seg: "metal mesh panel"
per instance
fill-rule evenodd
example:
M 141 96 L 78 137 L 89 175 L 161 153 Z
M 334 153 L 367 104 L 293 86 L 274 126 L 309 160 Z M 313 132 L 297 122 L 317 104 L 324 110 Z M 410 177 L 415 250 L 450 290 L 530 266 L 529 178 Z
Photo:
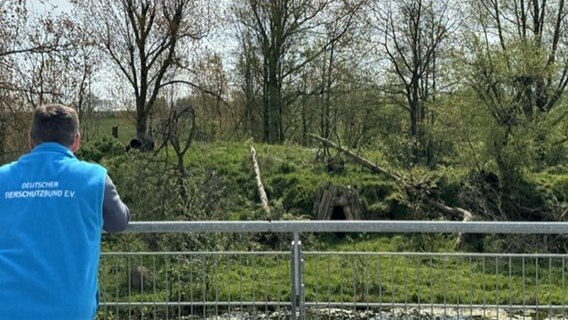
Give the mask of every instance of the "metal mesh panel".
M 102 253 L 99 278 L 100 284 L 100 302 L 99 319 L 178 319 L 188 315 L 204 317 L 231 312 L 235 310 L 246 310 L 250 312 L 267 312 L 282 306 L 290 306 L 290 273 L 288 252 L 204 252 L 194 253 L 160 252 L 142 252 L 138 253 Z
M 365 311 L 367 315 L 374 314 L 413 314 L 434 317 L 441 316 L 483 318 L 556 318 L 563 319 L 568 316 L 568 303 L 566 271 L 566 255 L 434 253 L 379 253 L 357 252 L 304 252 L 305 260 L 304 274 L 306 306 L 317 308 L 337 308 L 342 310 Z
M 100 305 L 98 319 L 375 319 L 403 320 L 414 319 L 462 320 L 470 319 L 568 319 L 567 254 L 493 253 L 364 252 L 355 250 L 339 252 L 304 250 L 299 236 L 302 232 L 306 241 L 318 232 L 431 233 L 461 232 L 523 234 L 568 234 L 568 223 L 520 223 L 384 222 L 244 222 L 191 222 L 135 223 L 128 228 L 130 233 L 181 233 L 192 232 L 213 233 L 271 233 L 294 234 L 290 252 L 231 251 L 230 246 L 223 252 L 106 252 L 102 254 L 100 266 Z

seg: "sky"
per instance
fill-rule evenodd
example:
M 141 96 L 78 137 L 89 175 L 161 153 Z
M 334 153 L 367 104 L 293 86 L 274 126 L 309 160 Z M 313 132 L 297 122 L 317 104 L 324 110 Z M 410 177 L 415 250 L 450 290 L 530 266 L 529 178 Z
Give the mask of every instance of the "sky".
M 28 4 L 28 8 L 33 12 L 38 14 L 42 14 L 48 11 L 52 10 L 55 14 L 71 10 L 71 6 L 68 0 L 29 0 Z

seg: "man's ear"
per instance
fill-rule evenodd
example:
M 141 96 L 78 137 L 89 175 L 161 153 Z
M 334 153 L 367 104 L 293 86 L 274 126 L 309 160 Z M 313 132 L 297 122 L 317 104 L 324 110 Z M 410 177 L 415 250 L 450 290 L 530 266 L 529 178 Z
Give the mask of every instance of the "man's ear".
M 80 145 L 81 136 L 80 133 L 77 133 L 74 138 L 73 144 L 71 145 L 70 150 L 74 153 L 79 149 Z

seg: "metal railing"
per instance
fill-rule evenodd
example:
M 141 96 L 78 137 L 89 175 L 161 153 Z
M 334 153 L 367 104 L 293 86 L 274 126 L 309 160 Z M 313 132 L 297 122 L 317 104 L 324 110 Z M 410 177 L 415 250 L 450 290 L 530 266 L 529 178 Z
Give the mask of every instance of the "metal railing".
M 291 242 L 289 251 L 121 252 L 102 252 L 100 272 L 100 319 L 132 318 L 149 319 L 230 319 L 252 319 L 271 318 L 278 319 L 414 319 L 517 318 L 538 319 L 551 318 L 566 319 L 568 315 L 567 254 L 533 253 L 394 252 L 362 251 L 305 251 L 302 245 L 302 235 L 317 233 L 406 233 L 527 234 L 568 235 L 568 223 L 548 222 L 465 222 L 381 221 L 196 221 L 192 222 L 133 222 L 125 232 L 139 234 L 165 233 L 169 234 L 204 233 L 272 233 L 289 234 Z

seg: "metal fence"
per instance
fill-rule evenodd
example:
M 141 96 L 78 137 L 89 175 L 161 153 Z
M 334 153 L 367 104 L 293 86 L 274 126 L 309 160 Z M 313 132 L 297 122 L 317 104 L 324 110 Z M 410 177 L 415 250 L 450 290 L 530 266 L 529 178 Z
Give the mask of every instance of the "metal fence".
M 421 252 L 380 252 L 376 250 L 316 251 L 303 249 L 302 240 L 306 234 L 343 232 L 356 233 L 408 233 L 415 234 L 438 233 L 568 235 L 568 223 L 524 222 L 494 223 L 490 222 L 344 221 L 244 222 L 144 222 L 130 223 L 127 233 L 276 233 L 290 236 L 290 248 L 286 251 L 113 252 L 103 252 L 100 267 L 100 304 L 98 319 L 409 319 L 566 319 L 568 315 L 568 255 L 530 252 L 511 253 Z

